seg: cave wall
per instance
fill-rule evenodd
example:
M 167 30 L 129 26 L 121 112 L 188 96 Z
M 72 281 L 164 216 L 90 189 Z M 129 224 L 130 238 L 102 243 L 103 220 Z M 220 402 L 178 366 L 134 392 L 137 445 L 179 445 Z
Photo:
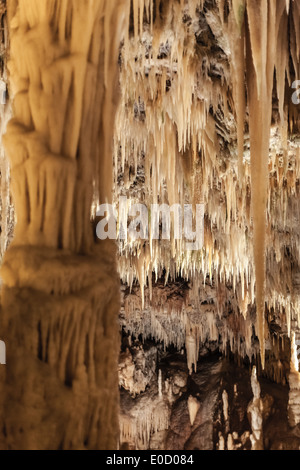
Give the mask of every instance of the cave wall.
M 299 332 L 299 232 L 298 227 L 299 201 L 299 107 L 291 105 L 291 84 L 299 75 L 299 8 L 297 2 L 228 0 L 179 2 L 139 0 L 118 2 L 66 0 L 15 0 L 8 3 L 10 31 L 10 93 L 13 98 L 13 116 L 3 140 L 10 162 L 13 200 L 17 218 L 13 243 L 5 254 L 1 274 L 3 282 L 0 332 L 7 345 L 7 367 L 1 369 L 1 448 L 115 448 L 118 440 L 118 398 L 117 381 L 119 282 L 115 264 L 116 249 L 112 242 L 96 242 L 90 209 L 105 201 L 125 194 L 145 203 L 205 204 L 204 246 L 200 253 L 188 252 L 184 243 L 173 238 L 169 245 L 153 239 L 121 244 L 118 258 L 119 275 L 129 291 L 139 283 L 140 294 L 131 291 L 122 307 L 123 325 L 130 335 L 144 335 L 185 350 L 189 374 L 195 373 L 201 348 L 235 354 L 256 364 L 258 372 L 279 383 L 290 380 L 291 394 L 289 398 L 290 420 L 297 426 L 298 375 L 296 359 L 290 372 L 290 351 Z M 255 418 L 261 403 L 256 378 L 252 378 L 253 403 L 250 412 Z M 162 405 L 162 421 L 153 426 L 157 433 L 169 422 L 166 405 Z M 218 446 L 234 446 L 225 425 Z M 252 446 L 262 447 L 260 428 L 252 429 L 253 439 Z M 2 181 L 2 202 L 8 210 L 8 189 Z M 7 247 L 8 228 L 3 223 L 2 254 Z M 122 434 L 134 440 L 134 434 L 125 423 Z M 6 162 L 1 165 L 5 181 L 10 181 Z M 189 416 L 199 406 L 191 399 Z M 149 441 L 141 429 L 141 442 Z M 179 299 L 168 302 L 176 291 Z

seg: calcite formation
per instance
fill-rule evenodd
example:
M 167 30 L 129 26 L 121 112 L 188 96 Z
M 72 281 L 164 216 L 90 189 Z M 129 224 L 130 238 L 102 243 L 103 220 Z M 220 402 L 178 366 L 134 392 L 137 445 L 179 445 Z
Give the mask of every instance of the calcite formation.
M 152 285 L 152 272 L 159 278 L 165 270 L 168 278 L 192 279 L 200 272 L 204 283 L 207 278 L 221 284 L 231 283 L 238 299 L 238 309 L 245 317 L 253 304 L 256 309 L 255 331 L 260 343 L 260 359 L 264 368 L 266 342 L 269 338 L 265 307 L 286 313 L 288 334 L 298 321 L 298 295 L 295 289 L 279 282 L 282 263 L 287 265 L 286 248 L 289 244 L 297 246 L 298 230 L 294 225 L 299 209 L 289 210 L 298 194 L 299 114 L 292 101 L 292 84 L 299 74 L 299 9 L 297 2 L 223 1 L 214 2 L 163 2 L 153 18 L 149 12 L 141 23 L 145 4 L 134 10 L 133 37 L 124 44 L 121 66 L 121 84 L 122 96 L 116 118 L 115 178 L 117 194 L 130 195 L 132 199 L 152 203 L 205 203 L 204 249 L 199 252 L 188 252 L 185 247 L 185 240 L 172 239 L 169 244 L 150 238 L 149 242 L 142 241 L 122 243 L 120 258 L 121 277 L 130 287 L 136 278 L 144 292 L 144 285 Z M 182 18 L 175 29 L 172 25 L 176 18 Z
M 296 0 L 9 0 L 0 2 L 1 31 L 0 78 L 9 91 L 0 113 L 1 229 L 1 283 L 0 339 L 7 343 L 7 368 L 0 371 L 0 448 L 106 449 L 111 448 L 183 448 L 256 449 L 281 447 L 269 426 L 281 405 L 288 409 L 289 427 L 283 427 L 291 447 L 299 445 L 294 431 L 299 423 L 300 386 L 296 345 L 300 334 L 300 158 L 300 3 Z M 98 206 L 113 203 L 123 216 L 133 203 L 144 204 L 149 221 L 149 236 L 133 239 L 123 234 L 131 220 L 116 225 L 117 242 L 97 239 Z M 188 237 L 178 229 L 179 211 L 157 226 L 161 236 L 164 223 L 170 231 L 170 240 L 162 239 L 153 228 L 152 204 L 177 207 L 192 205 L 196 220 L 197 206 L 203 208 L 203 247 L 191 250 Z M 248 373 L 247 389 L 240 391 L 240 382 L 216 384 L 229 360 Z M 178 353 L 185 364 L 177 374 L 162 362 Z M 278 384 L 273 398 L 262 379 Z M 289 384 L 289 397 L 277 390 Z M 123 345 L 118 365 L 120 328 Z M 121 389 L 120 420 L 118 383 Z M 118 205 L 126 197 L 126 208 Z M 236 416 L 241 416 L 241 426 L 237 425 Z

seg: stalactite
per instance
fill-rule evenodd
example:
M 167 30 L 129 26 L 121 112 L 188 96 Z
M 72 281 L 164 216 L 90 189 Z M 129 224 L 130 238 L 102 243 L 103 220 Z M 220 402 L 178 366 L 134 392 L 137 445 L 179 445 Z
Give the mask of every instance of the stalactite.
M 132 409 L 129 416 L 121 413 L 120 420 L 120 444 L 127 443 L 132 443 L 135 449 L 142 450 L 149 449 L 149 446 L 151 435 L 157 432 L 167 430 L 169 425 L 170 410 L 167 401 L 161 401 L 157 403 L 154 396 L 150 402 L 148 397 L 141 397 L 139 403 L 139 407 Z
M 243 168 L 244 146 L 244 132 L 246 107 L 245 90 L 245 39 L 244 28 L 245 4 L 245 0 L 233 0 L 233 8 L 230 13 L 229 20 L 229 33 L 230 47 L 232 55 L 231 61 L 232 65 L 231 69 L 233 73 L 232 85 L 234 92 L 234 99 L 236 110 L 238 150 L 238 172 L 241 183 L 244 181 Z
M 289 422 L 292 427 L 296 426 L 300 421 L 299 405 L 300 399 L 300 377 L 298 360 L 297 355 L 297 348 L 296 344 L 295 333 L 291 337 L 291 359 L 289 379 L 289 391 L 288 412 Z

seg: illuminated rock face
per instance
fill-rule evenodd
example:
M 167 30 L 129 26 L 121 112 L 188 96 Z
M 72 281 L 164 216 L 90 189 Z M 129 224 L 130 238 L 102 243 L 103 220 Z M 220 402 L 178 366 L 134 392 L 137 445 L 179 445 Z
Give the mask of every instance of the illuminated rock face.
M 134 291 L 126 294 L 121 317 L 123 326 L 129 334 L 140 335 L 185 350 L 190 375 L 195 370 L 202 347 L 210 348 L 209 339 L 224 353 L 229 352 L 257 363 L 258 371 L 278 383 L 287 383 L 289 376 L 289 338 L 299 327 L 299 294 L 297 276 L 299 261 L 299 108 L 292 101 L 292 83 L 299 78 L 299 6 L 293 2 L 221 1 L 215 2 L 199 2 L 162 2 L 152 18 L 151 14 L 142 22 L 138 1 L 133 12 L 132 39 L 125 42 L 121 57 L 121 100 L 116 117 L 115 152 L 116 202 L 120 194 L 149 206 L 153 203 L 205 203 L 204 249 L 199 252 L 187 252 L 184 241 L 172 239 L 170 243 L 150 237 L 150 241 L 123 242 L 120 251 L 119 264 L 122 281 Z M 255 448 L 263 447 L 261 400 L 256 396 L 249 408 L 252 426 L 244 437 Z M 236 448 L 236 438 L 229 433 L 220 437 L 223 448 Z M 141 297 L 136 293 L 135 280 L 140 283 Z M 298 402 L 291 395 L 291 407 Z M 160 284 L 160 278 L 166 283 L 164 289 Z M 183 284 L 189 280 L 188 289 Z
M 134 396 L 121 387 L 120 440 L 122 449 L 205 450 L 248 450 L 252 449 L 279 450 L 298 449 L 300 444 L 298 427 L 290 420 L 299 409 L 299 405 L 294 401 L 296 390 L 289 394 L 288 388 L 265 379 L 257 378 L 255 368 L 251 376 L 251 370 L 227 360 L 218 353 L 204 355 L 199 362 L 197 372 L 189 375 L 185 355 L 172 352 L 164 352 L 158 348 L 157 373 L 151 377 L 146 389 Z M 134 352 L 137 348 L 144 349 L 137 340 L 128 348 Z M 145 342 L 144 346 L 145 354 L 153 348 L 153 343 Z M 144 382 L 137 379 L 131 385 L 136 387 Z M 288 402 L 291 412 L 289 418 L 287 411 Z
M 121 281 L 134 291 L 125 296 L 120 319 L 128 335 L 141 335 L 185 351 L 189 375 L 197 372 L 198 356 L 214 350 L 256 363 L 258 371 L 277 383 L 291 383 L 289 408 L 292 425 L 298 423 L 298 398 L 297 371 L 289 371 L 289 337 L 299 333 L 300 210 L 299 199 L 299 106 L 292 95 L 300 75 L 300 6 L 295 0 L 188 0 L 184 2 L 142 0 L 109 2 L 102 0 L 15 0 L 8 3 L 10 28 L 10 90 L 13 97 L 13 117 L 3 139 L 11 168 L 11 184 L 17 220 L 13 243 L 5 255 L 2 268 L 3 291 L 0 333 L 6 343 L 8 367 L 1 374 L 0 405 L 4 411 L 0 448 L 109 448 L 118 445 L 118 400 L 117 379 L 119 287 L 115 266 L 115 248 L 108 241 L 97 244 L 90 219 L 98 202 L 111 201 L 113 187 L 115 202 L 121 195 L 149 207 L 153 204 L 205 204 L 204 248 L 188 252 L 186 242 L 173 236 L 170 242 L 155 239 L 151 230 L 147 241 L 124 241 L 120 246 L 118 264 Z M 152 436 L 155 446 L 169 427 L 173 387 L 164 393 L 161 378 L 157 384 L 161 416 L 157 416 L 151 407 L 141 420 L 138 408 L 132 414 L 138 418 L 134 425 L 126 415 L 121 420 L 121 443 L 147 448 Z M 155 376 L 152 365 L 143 370 L 126 351 L 120 361 L 120 385 L 133 394 L 144 392 Z M 255 395 L 249 409 L 251 426 L 240 441 L 262 448 L 262 399 Z M 236 436 L 226 421 L 219 437 L 219 448 L 238 448 Z M 194 395 L 185 409 L 186 423 L 198 423 Z M 5 234 L 1 243 L 1 255 L 6 248 L 8 231 L 2 221 Z M 8 182 L 8 163 L 2 159 L 1 171 Z M 8 205 L 7 190 L 2 181 L 2 203 Z M 142 411 L 149 403 L 141 398 Z M 165 435 L 164 442 L 177 441 Z M 141 294 L 134 293 L 136 281 Z
M 205 207 L 204 247 L 201 251 L 187 251 L 185 240 L 172 239 L 170 243 L 150 237 L 150 241 L 124 242 L 121 247 L 120 270 L 122 280 L 131 286 L 136 278 L 140 283 L 142 296 L 147 283 L 151 292 L 152 272 L 159 278 L 166 272 L 171 281 L 177 278 L 191 279 L 194 284 L 213 280 L 224 289 L 224 285 L 231 284 L 237 300 L 236 312 L 253 323 L 259 341 L 261 365 L 265 367 L 265 350 L 271 339 L 265 309 L 286 316 L 286 326 L 289 336 L 292 328 L 298 328 L 299 295 L 293 284 L 294 270 L 299 265 L 297 248 L 289 258 L 286 247 L 299 245 L 299 232 L 294 220 L 299 218 L 299 185 L 299 107 L 294 104 L 292 98 L 294 80 L 299 77 L 299 6 L 294 2 L 228 1 L 202 2 L 190 1 L 182 3 L 165 2 L 156 10 L 154 19 L 145 15 L 143 25 L 137 1 L 133 16 L 133 38 L 125 42 L 121 57 L 121 99 L 116 118 L 115 182 L 116 196 L 125 195 L 135 202 L 168 204 L 203 203 Z M 226 310 L 227 295 L 219 300 L 219 310 Z M 282 269 L 288 274 L 286 283 L 280 282 Z M 255 307 L 256 317 L 252 322 L 248 312 Z

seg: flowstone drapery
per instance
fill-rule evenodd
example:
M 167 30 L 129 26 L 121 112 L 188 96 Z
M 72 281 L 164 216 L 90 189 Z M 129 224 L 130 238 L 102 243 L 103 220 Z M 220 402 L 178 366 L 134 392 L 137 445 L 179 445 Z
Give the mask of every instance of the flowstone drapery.
M 0 449 L 83 449 L 116 448 L 118 432 L 118 388 L 117 381 L 118 335 L 117 318 L 119 303 L 114 246 L 107 244 L 96 245 L 90 220 L 92 202 L 95 191 L 102 200 L 111 199 L 110 168 L 114 111 L 117 100 L 118 68 L 118 50 L 126 18 L 127 1 L 108 2 L 104 0 L 15 0 L 8 3 L 11 48 L 9 66 L 14 117 L 9 124 L 4 141 L 11 165 L 12 189 L 17 219 L 14 241 L 5 255 L 1 275 L 4 285 L 2 292 L 1 336 L 5 341 L 7 349 L 7 366 L 0 371 Z

